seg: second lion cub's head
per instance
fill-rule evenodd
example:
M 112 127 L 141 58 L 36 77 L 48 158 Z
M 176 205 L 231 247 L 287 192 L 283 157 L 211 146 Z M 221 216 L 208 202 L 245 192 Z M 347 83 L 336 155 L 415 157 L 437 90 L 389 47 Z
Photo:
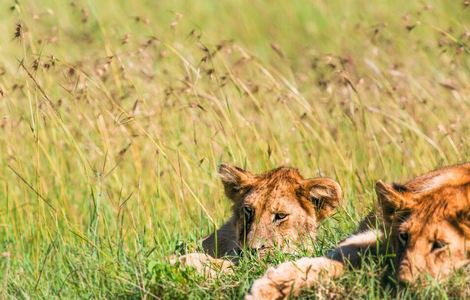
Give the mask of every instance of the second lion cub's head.
M 390 185 L 379 181 L 376 185 L 376 189 L 381 206 L 387 231 L 390 235 L 390 243 L 396 254 L 396 261 L 397 277 L 400 282 L 414 284 L 429 276 L 439 280 L 445 278 L 458 268 L 470 265 L 470 163 L 469 163 L 439 169 L 416 178 L 402 185 L 398 184 Z
M 287 167 L 281 167 L 260 175 L 255 175 L 238 167 L 222 164 L 219 168 L 219 174 L 223 183 L 226 195 L 233 203 L 233 215 L 232 219 L 238 241 L 240 247 L 255 250 L 260 254 L 265 254 L 275 247 L 286 253 L 293 252 L 301 245 L 309 245 L 315 238 L 320 221 L 333 214 L 341 199 L 341 186 L 335 181 L 328 178 L 318 178 L 304 179 L 296 169 Z

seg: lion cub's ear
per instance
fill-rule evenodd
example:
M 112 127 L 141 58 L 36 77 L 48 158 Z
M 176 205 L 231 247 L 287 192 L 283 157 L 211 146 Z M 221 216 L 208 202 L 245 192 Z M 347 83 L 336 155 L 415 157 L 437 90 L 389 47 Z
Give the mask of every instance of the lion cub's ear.
M 329 178 L 316 178 L 312 179 L 306 179 L 303 184 L 303 190 L 307 192 L 307 197 L 313 204 L 317 213 L 319 220 L 321 220 L 333 214 L 339 204 L 341 200 L 342 195 L 342 191 L 340 185 L 335 181 Z
M 224 186 L 225 194 L 233 201 L 238 201 L 243 192 L 253 183 L 255 176 L 251 173 L 238 167 L 225 164 L 220 164 L 218 171 L 219 175 Z
M 379 203 L 382 209 L 383 215 L 386 221 L 391 221 L 397 213 L 407 211 L 411 207 L 410 199 L 405 195 L 406 191 L 406 187 L 401 185 L 395 184 L 393 185 L 387 184 L 379 180 L 376 184 L 375 188 Z

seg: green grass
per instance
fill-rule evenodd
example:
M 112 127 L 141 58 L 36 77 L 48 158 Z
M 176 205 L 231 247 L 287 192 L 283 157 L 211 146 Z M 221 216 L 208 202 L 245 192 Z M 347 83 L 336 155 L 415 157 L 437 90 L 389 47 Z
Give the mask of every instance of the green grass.
M 218 162 L 228 162 L 259 172 L 284 164 L 298 167 L 305 176 L 327 175 L 336 179 L 343 185 L 345 200 L 335 219 L 324 223 L 315 255 L 322 253 L 353 231 L 358 222 L 374 205 L 374 180 L 401 181 L 439 166 L 469 160 L 470 150 L 470 9 L 461 1 L 244 1 L 99 1 L 7 0 L 0 3 L 0 229 L 0 298 L 213 298 L 241 298 L 255 278 L 263 273 L 268 263 L 246 258 L 233 274 L 210 280 L 166 264 L 164 258 L 173 253 L 197 250 L 199 240 L 230 216 L 230 205 L 215 174 Z M 470 295 L 463 275 L 444 285 L 431 284 L 422 289 L 393 291 L 390 285 L 381 284 L 382 267 L 371 261 L 364 268 L 319 289 L 305 292 L 305 297 L 372 298 L 456 298 Z M 19 23 L 21 34 L 14 36 Z M 288 259 L 279 254 L 278 262 Z

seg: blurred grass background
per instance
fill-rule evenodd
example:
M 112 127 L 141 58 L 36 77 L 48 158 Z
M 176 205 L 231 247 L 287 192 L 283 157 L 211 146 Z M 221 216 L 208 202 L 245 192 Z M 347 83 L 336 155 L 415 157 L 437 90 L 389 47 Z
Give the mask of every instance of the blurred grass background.
M 5 1 L 0 4 L 0 168 L 0 298 L 91 298 L 192 297 L 239 298 L 266 266 L 242 265 L 236 275 L 212 283 L 189 272 L 180 272 L 160 262 L 175 251 L 196 249 L 197 241 L 230 216 L 230 202 L 225 200 L 215 172 L 218 162 L 228 162 L 260 173 L 283 164 L 298 167 L 305 176 L 325 175 L 336 179 L 343 185 L 345 200 L 336 219 L 326 223 L 319 253 L 352 231 L 359 220 L 374 204 L 374 180 L 402 181 L 439 166 L 468 160 L 470 124 L 470 10 L 468 1 L 229 1 L 86 1 Z M 346 282 L 314 297 L 346 297 L 387 298 L 390 294 L 372 283 L 365 272 L 346 280 L 351 286 L 364 279 L 363 289 L 349 289 Z M 451 297 L 456 288 L 428 287 L 420 297 Z

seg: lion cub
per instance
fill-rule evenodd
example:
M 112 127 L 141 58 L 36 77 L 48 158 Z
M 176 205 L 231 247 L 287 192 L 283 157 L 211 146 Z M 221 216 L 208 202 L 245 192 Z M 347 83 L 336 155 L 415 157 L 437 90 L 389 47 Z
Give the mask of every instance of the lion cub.
M 444 278 L 454 270 L 470 264 L 470 162 L 437 170 L 416 178 L 403 185 L 397 184 L 390 185 L 379 181 L 376 186 L 380 210 L 378 215 L 371 214 L 362 223 L 358 232 L 342 242 L 325 257 L 303 258 L 295 262 L 284 263 L 267 271 L 261 279 L 256 280 L 247 299 L 282 299 L 299 293 L 302 288 L 310 287 L 322 279 L 336 277 L 344 272 L 346 262 L 353 267 L 359 266 L 361 253 L 375 254 L 380 253 L 395 253 L 396 279 L 402 283 L 417 283 L 427 275 L 439 280 Z M 379 231 L 375 227 L 375 217 L 383 221 L 383 226 Z
M 183 265 L 195 267 L 199 271 L 211 276 L 218 271 L 224 271 L 230 269 L 242 249 L 248 249 L 261 255 L 265 255 L 275 248 L 287 253 L 293 252 L 300 246 L 305 247 L 315 239 L 319 223 L 334 212 L 341 199 L 341 188 L 337 182 L 328 178 L 320 178 L 304 179 L 299 173 L 297 169 L 286 167 L 281 167 L 260 175 L 255 175 L 250 172 L 237 167 L 225 164 L 221 164 L 218 170 L 226 195 L 232 201 L 232 216 L 221 228 L 205 239 L 202 244 L 205 253 L 192 253 L 176 258 L 173 262 L 179 261 Z

